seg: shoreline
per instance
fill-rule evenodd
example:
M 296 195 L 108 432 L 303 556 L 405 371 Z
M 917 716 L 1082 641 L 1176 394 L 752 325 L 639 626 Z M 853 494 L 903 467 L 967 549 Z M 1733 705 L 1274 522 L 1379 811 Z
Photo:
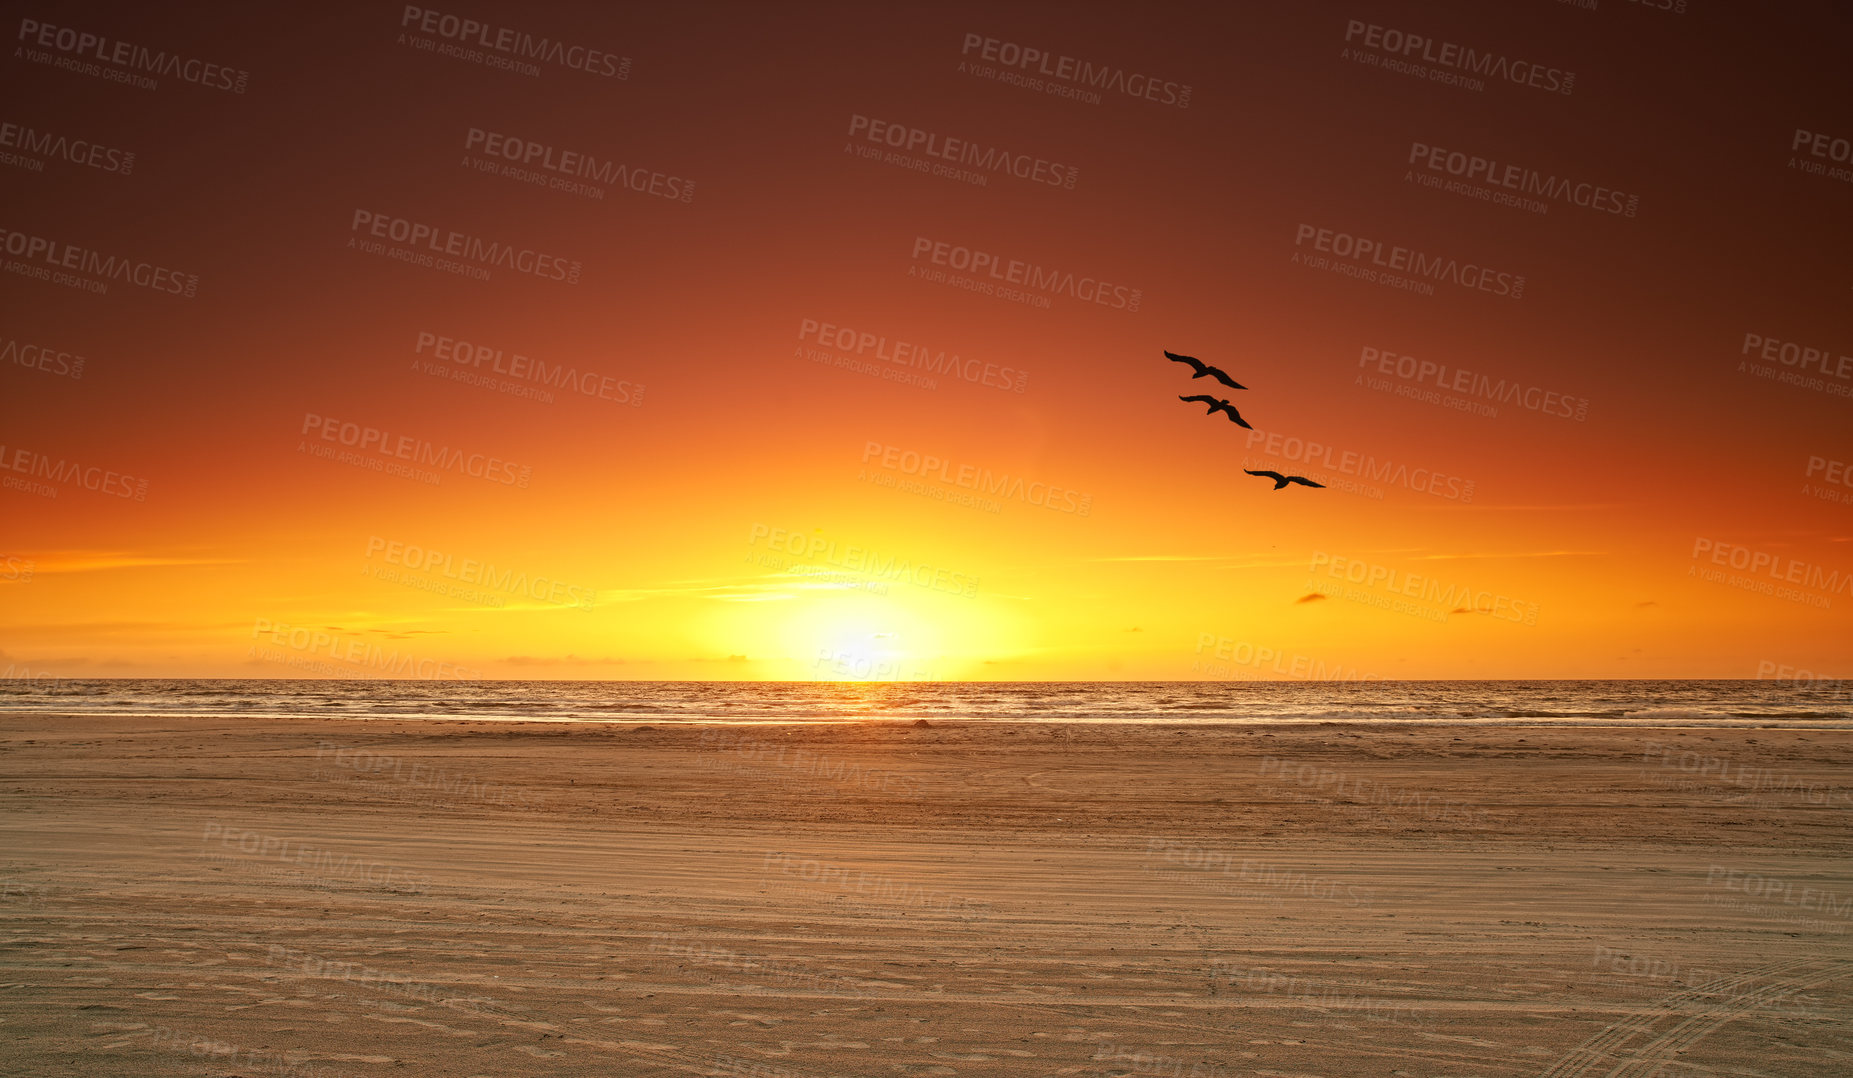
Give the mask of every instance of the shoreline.
M 1433 730 L 1456 727 L 1476 729 L 1647 730 L 1743 730 L 1853 732 L 1853 717 L 1769 716 L 1773 723 L 1754 716 L 1730 716 L 1708 721 L 1698 717 L 1644 717 L 1631 721 L 1612 716 L 1524 716 L 1417 719 L 1400 716 L 1380 719 L 1264 716 L 1249 718 L 1110 717 L 1060 716 L 997 718 L 908 714 L 896 716 L 747 718 L 636 716 L 614 717 L 601 716 L 573 717 L 439 713 L 331 714 L 213 711 L 209 712 L 8 708 L 0 705 L 0 718 L 17 717 L 92 719 L 170 718 L 206 721 L 247 719 L 281 722 L 321 722 L 496 723 L 574 727 L 711 727 L 745 726 L 810 727 L 879 725 L 912 725 L 925 719 L 931 726 L 1080 726 L 1106 728 L 1154 727 L 1188 729 L 1337 726 L 1393 732 L 1399 728 Z

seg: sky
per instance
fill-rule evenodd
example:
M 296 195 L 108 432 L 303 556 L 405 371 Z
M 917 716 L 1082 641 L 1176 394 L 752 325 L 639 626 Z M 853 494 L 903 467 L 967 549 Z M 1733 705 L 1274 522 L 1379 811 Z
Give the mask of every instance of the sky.
M 313 12 L 206 3 L 183 19 L 135 4 L 6 3 L 0 142 L 0 670 L 8 677 L 383 677 L 851 680 L 1786 677 L 1853 673 L 1853 103 L 1842 82 L 1849 17 L 1830 4 L 1590 3 L 527 5 L 442 2 L 447 6 L 338 3 Z M 1221 367 L 1246 389 L 1195 379 L 1165 349 Z M 1244 469 L 1274 469 L 1324 483 L 1278 490 Z M 1252 430 L 1178 396 L 1228 398 Z

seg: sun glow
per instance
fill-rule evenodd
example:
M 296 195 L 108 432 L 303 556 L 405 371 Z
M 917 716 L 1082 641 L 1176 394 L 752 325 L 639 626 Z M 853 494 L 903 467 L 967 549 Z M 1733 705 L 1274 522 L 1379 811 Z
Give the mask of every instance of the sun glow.
M 871 682 L 945 680 L 979 676 L 984 656 L 1010 650 L 1016 619 L 994 609 L 996 604 L 966 598 L 906 594 L 904 585 L 890 585 L 890 594 L 881 594 L 879 585 L 842 585 L 813 586 L 781 600 L 734 604 L 709 624 L 711 647 L 746 657 L 755 675 L 766 679 Z

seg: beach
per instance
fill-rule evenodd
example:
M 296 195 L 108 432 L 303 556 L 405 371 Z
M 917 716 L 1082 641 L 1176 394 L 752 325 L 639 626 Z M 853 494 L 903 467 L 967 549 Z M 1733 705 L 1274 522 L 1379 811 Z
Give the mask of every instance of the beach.
M 0 1073 L 42 1075 L 1273 1075 L 1823 1075 L 1853 1072 L 1853 733 L 1798 729 L 1364 724 L 1191 725 L 916 721 L 743 725 L 6 714 L 0 721 Z

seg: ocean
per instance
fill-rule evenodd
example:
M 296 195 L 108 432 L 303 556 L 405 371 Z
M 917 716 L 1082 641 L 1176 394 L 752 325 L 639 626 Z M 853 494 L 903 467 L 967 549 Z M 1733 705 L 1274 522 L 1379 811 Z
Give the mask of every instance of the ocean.
M 1846 680 L 1326 681 L 1044 682 L 748 682 L 117 679 L 10 679 L 0 679 L 0 712 L 398 719 L 685 723 L 768 723 L 945 720 L 1066 722 L 1265 723 L 1357 722 L 1510 725 L 1715 726 L 1853 729 L 1853 691 Z

